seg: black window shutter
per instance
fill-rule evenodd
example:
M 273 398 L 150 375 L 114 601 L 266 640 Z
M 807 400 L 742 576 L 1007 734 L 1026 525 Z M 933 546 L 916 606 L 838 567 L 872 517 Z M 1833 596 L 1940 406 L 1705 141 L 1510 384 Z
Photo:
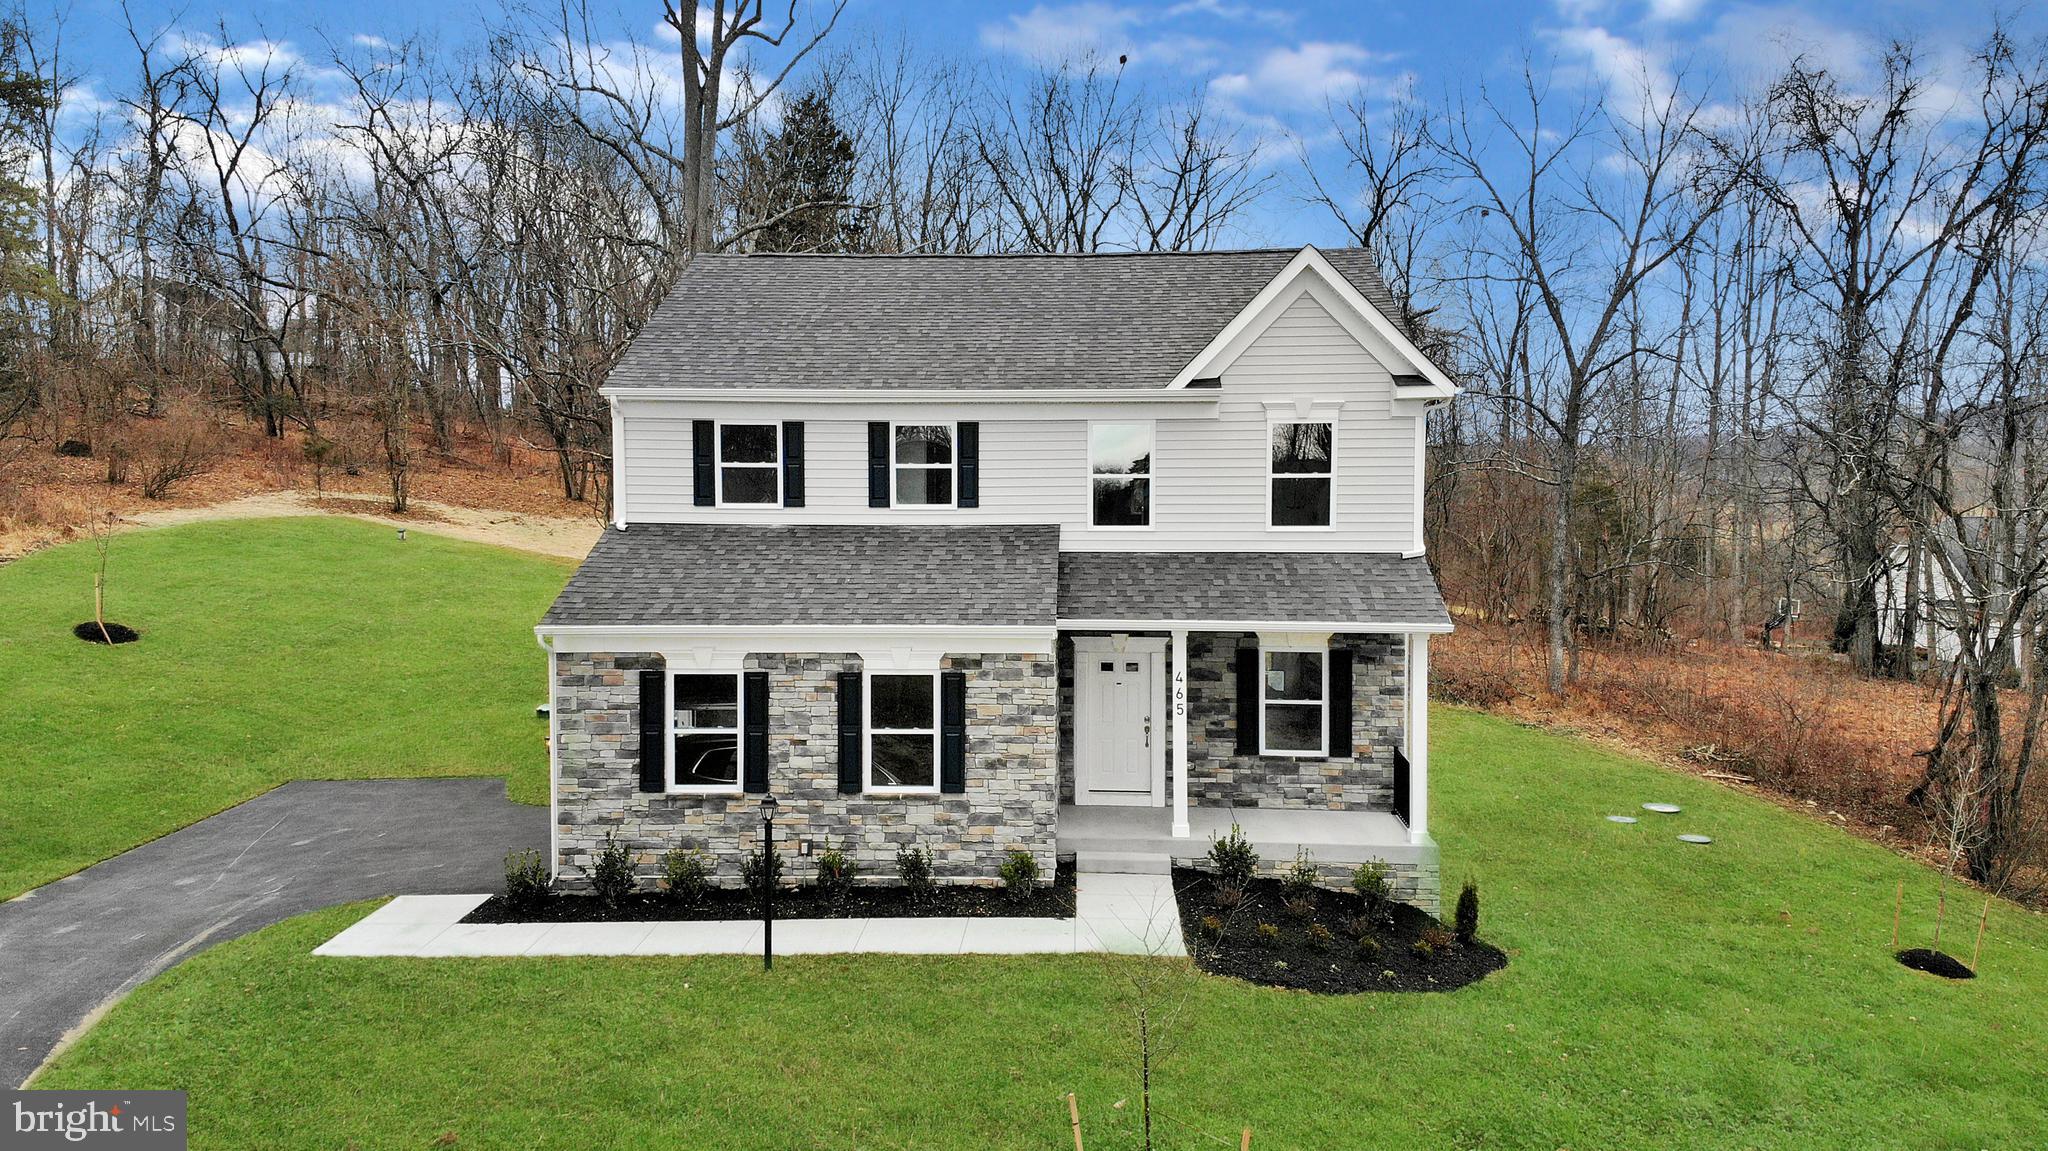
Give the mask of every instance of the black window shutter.
M 862 675 L 858 672 L 841 672 L 838 677 L 838 790 L 844 794 L 859 794 L 863 789 L 862 737 L 864 728 Z
M 804 423 L 800 421 L 787 421 L 782 424 L 783 476 L 783 507 L 804 507 Z
M 714 506 L 716 502 L 715 469 L 715 423 L 710 420 L 694 420 L 693 425 L 694 454 L 693 459 L 693 502 L 695 506 Z
M 979 427 L 977 422 L 960 422 L 957 429 L 958 477 L 957 506 L 961 508 L 977 508 L 979 500 Z
M 1263 695 L 1260 650 L 1255 644 L 1238 648 L 1236 674 L 1237 692 L 1236 753 L 1240 755 L 1258 755 L 1260 750 L 1260 721 Z
M 966 677 L 964 672 L 949 671 L 941 673 L 940 789 L 941 793 L 958 794 L 965 792 L 965 693 Z
M 645 793 L 664 793 L 666 789 L 667 698 L 666 687 L 666 671 L 645 669 L 639 672 L 640 703 L 639 718 L 639 791 Z
M 868 482 L 870 507 L 885 508 L 891 505 L 890 495 L 891 431 L 888 421 L 868 423 Z
M 1353 733 L 1353 654 L 1349 649 L 1333 649 L 1328 652 L 1328 755 L 1333 758 L 1352 758 L 1356 752 Z
M 744 691 L 743 700 L 744 719 L 743 761 L 744 791 L 762 793 L 769 791 L 768 751 L 769 707 L 768 674 L 764 671 L 748 671 L 743 674 Z

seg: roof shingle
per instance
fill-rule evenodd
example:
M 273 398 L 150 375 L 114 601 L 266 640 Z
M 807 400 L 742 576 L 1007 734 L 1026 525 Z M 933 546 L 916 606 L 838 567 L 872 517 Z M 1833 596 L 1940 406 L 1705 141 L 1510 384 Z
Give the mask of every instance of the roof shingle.
M 1196 253 L 941 256 L 705 255 L 696 256 L 609 375 L 610 387 L 956 389 L 1147 388 L 1165 386 L 1295 257 L 1298 248 Z M 1364 249 L 1334 249 L 1322 255 L 1389 318 L 1400 313 Z
M 1234 552 L 1172 553 L 1071 552 L 1060 555 L 1059 618 L 1065 620 L 1288 622 L 1373 625 L 1399 631 L 1408 626 L 1449 627 L 1449 616 L 1425 558 L 1375 553 L 1256 553 Z

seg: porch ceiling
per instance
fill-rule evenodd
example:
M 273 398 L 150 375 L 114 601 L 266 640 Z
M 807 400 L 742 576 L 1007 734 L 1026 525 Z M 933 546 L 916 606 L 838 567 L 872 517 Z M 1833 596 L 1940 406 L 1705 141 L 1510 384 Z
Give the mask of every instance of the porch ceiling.
M 1191 835 L 1177 839 L 1171 834 L 1172 810 L 1166 807 L 1123 807 L 1067 804 L 1058 807 L 1058 852 L 1162 853 L 1183 859 L 1205 855 L 1212 841 L 1227 836 L 1235 823 L 1267 861 L 1290 862 L 1298 849 L 1305 849 L 1321 864 L 1353 866 L 1377 858 L 1392 864 L 1418 863 L 1436 854 L 1433 842 L 1412 843 L 1409 829 L 1392 813 L 1244 807 L 1229 805 L 1191 807 L 1188 814 Z

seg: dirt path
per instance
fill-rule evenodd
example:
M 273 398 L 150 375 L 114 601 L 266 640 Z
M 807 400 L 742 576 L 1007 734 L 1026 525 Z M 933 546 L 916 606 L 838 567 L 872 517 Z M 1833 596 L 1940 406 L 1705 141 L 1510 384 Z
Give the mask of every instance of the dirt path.
M 583 559 L 600 535 L 602 526 L 590 517 L 557 517 L 470 508 L 418 500 L 411 501 L 412 512 L 402 517 L 390 515 L 379 498 L 332 494 L 316 501 L 310 492 L 275 490 L 207 506 L 153 510 L 120 518 L 123 529 L 222 520 L 318 515 L 343 515 L 385 525 L 573 559 Z

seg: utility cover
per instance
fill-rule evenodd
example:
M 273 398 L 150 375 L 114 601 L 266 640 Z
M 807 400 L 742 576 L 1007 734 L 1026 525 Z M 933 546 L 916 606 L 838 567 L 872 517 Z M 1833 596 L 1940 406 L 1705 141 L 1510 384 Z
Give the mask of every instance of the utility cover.
M 1644 810 L 1664 814 L 1675 814 L 1683 810 L 1680 806 L 1666 803 L 1646 803 L 1642 805 Z
M 1710 837 L 1696 834 L 1682 834 L 1677 837 L 1679 841 L 1692 844 L 1710 844 L 1712 841 Z

